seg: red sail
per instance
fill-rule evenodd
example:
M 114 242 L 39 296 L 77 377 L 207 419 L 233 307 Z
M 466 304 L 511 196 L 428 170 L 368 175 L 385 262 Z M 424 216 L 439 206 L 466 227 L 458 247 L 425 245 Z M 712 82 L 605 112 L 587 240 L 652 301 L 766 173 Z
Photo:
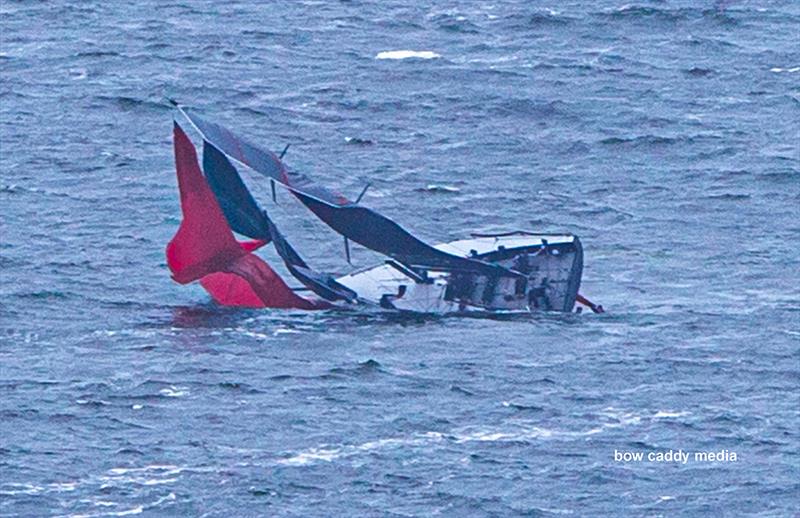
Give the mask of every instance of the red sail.
M 166 248 L 167 262 L 175 280 L 183 285 L 198 279 L 218 303 L 235 306 L 314 309 L 329 307 L 327 303 L 319 303 L 299 297 L 265 262 L 251 252 L 263 243 L 257 242 L 241 243 L 237 242 L 214 195 L 200 170 L 195 149 L 188 137 L 176 123 L 174 127 L 174 148 L 183 219 L 177 232 Z

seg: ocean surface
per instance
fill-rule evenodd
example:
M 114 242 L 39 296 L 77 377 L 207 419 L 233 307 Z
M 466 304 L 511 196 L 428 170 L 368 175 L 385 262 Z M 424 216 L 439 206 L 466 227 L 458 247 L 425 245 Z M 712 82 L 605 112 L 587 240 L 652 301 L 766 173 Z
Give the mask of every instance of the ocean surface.
M 800 507 L 800 5 L 793 0 L 757 1 L 363 1 L 0 1 L 0 516 L 82 516 L 792 516 Z M 171 146 L 172 111 L 164 99 L 171 96 L 276 151 L 290 142 L 289 165 L 353 196 L 372 183 L 363 201 L 432 243 L 502 230 L 565 231 L 579 235 L 586 249 L 583 294 L 607 308 L 607 314 L 540 314 L 522 318 L 417 318 L 335 311 L 238 310 L 215 306 L 200 287 L 172 283 L 163 250 L 181 220 Z M 341 240 L 281 191 L 273 205 L 263 178 L 245 177 L 302 255 L 317 269 L 348 272 Z M 614 454 L 691 453 L 689 462 L 621 461 Z M 354 265 L 367 266 L 382 259 L 355 245 Z M 695 460 L 694 452 L 722 452 L 722 461 Z M 281 270 L 272 249 L 262 255 Z

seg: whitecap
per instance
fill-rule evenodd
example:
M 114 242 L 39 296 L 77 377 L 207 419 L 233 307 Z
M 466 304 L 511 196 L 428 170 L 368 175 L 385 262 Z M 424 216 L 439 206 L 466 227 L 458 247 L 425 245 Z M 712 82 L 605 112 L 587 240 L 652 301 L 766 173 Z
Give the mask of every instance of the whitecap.
M 77 488 L 78 482 L 65 482 L 63 483 L 52 483 L 47 486 L 52 490 L 58 492 L 68 492 L 73 491 Z
M 174 386 L 170 386 L 169 388 L 160 389 L 159 393 L 164 396 L 169 397 L 181 397 L 187 395 L 188 391 L 180 389 Z
M 281 459 L 277 461 L 278 464 L 299 466 L 309 464 L 318 461 L 323 461 L 330 462 L 341 456 L 341 450 L 337 449 L 322 449 L 312 448 L 306 451 L 285 459 Z
M 432 431 L 420 433 L 405 437 L 396 437 L 382 438 L 353 445 L 331 445 L 325 444 L 294 453 L 287 457 L 275 460 L 277 464 L 292 466 L 302 466 L 322 461 L 331 462 L 341 458 L 356 456 L 367 452 L 395 448 L 430 446 L 445 440 L 460 444 L 474 442 L 526 442 L 534 440 L 562 440 L 590 436 L 608 429 L 621 427 L 631 424 L 639 424 L 640 418 L 634 414 L 612 412 L 604 415 L 614 418 L 617 422 L 603 424 L 599 427 L 587 430 L 565 430 L 549 429 L 532 426 L 514 426 L 508 429 L 468 428 L 446 434 Z
M 349 144 L 358 145 L 368 145 L 375 144 L 373 140 L 367 138 L 353 137 L 345 136 L 345 142 Z
M 15 483 L 7 483 L 0 486 L 0 495 L 10 496 L 19 495 L 17 494 L 33 495 L 41 492 L 45 489 L 40 486 L 36 486 L 31 484 Z
M 72 68 L 68 70 L 69 75 L 72 80 L 82 80 L 88 78 L 88 71 L 84 68 Z
M 675 412 L 667 411 L 658 411 L 653 417 L 653 419 L 673 418 L 685 416 L 690 415 L 690 412 L 682 411 Z
M 491 442 L 507 440 L 516 438 L 511 434 L 500 432 L 476 432 L 476 433 L 456 438 L 456 442 L 459 443 L 472 441 L 487 442 Z
M 302 452 L 296 453 L 290 457 L 277 460 L 278 464 L 294 466 L 300 466 L 309 464 L 319 461 L 331 462 L 339 458 L 357 455 L 361 453 L 390 448 L 398 448 L 408 446 L 422 446 L 443 440 L 444 435 L 438 432 L 429 431 L 421 434 L 417 434 L 407 437 L 395 437 L 383 438 L 354 445 L 341 445 L 337 447 L 332 447 L 328 445 L 322 445 L 318 448 L 310 448 Z
M 375 59 L 386 60 L 384 59 L 399 60 L 412 58 L 425 59 L 430 59 L 439 58 L 442 56 L 432 51 L 396 50 L 394 51 L 387 51 L 379 52 L 375 57 Z
M 785 68 L 775 67 L 770 69 L 770 72 L 777 73 L 784 73 L 782 72 L 793 73 L 800 72 L 800 65 L 799 67 Z
M 55 518 L 88 518 L 114 516 L 124 516 L 137 515 L 143 513 L 146 509 L 153 509 L 168 501 L 175 501 L 177 498 L 175 494 L 171 492 L 148 504 L 137 506 L 126 510 L 114 511 L 106 509 L 98 513 L 75 513 L 67 515 L 60 515 Z M 101 502 L 94 504 L 108 507 L 119 505 L 114 502 Z
M 277 336 L 283 334 L 301 334 L 302 332 L 298 330 L 290 328 L 279 328 L 274 331 L 273 332 L 273 336 Z
M 129 473 L 147 472 L 154 471 L 165 471 L 165 474 L 171 474 L 178 473 L 183 469 L 178 466 L 167 464 L 155 464 L 142 467 L 121 468 L 123 467 L 115 468 L 111 468 L 108 472 L 113 475 L 121 475 Z
M 263 340 L 269 339 L 270 337 L 269 335 L 252 331 L 244 330 L 245 329 L 238 328 L 236 331 L 247 337 Z
M 603 416 L 617 421 L 616 423 L 607 423 L 603 425 L 606 427 L 612 427 L 612 428 L 629 425 L 635 425 L 641 423 L 641 416 L 631 412 L 626 412 L 610 406 L 605 408 L 599 414 Z
M 456 443 L 475 442 L 525 442 L 532 439 L 549 438 L 555 434 L 562 435 L 566 435 L 571 432 L 565 432 L 540 428 L 535 426 L 530 428 L 521 428 L 514 431 L 479 430 L 474 432 L 457 434 L 454 435 Z
M 447 185 L 441 184 L 428 184 L 425 188 L 417 190 L 423 192 L 440 193 L 456 193 L 460 192 L 460 189 L 454 186 Z

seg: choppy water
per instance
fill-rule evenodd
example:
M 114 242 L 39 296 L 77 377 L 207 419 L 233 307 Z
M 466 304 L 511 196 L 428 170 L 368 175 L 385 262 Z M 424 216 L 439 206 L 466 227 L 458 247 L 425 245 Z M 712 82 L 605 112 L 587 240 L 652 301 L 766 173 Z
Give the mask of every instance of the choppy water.
M 743 515 L 786 516 L 798 510 L 800 334 L 797 242 L 800 236 L 800 7 L 795 1 L 487 2 L 390 2 L 0 1 L 0 514 L 7 516 L 202 515 L 206 516 L 411 515 Z M 571 231 L 581 236 L 587 251 L 583 292 L 611 310 L 605 315 L 538 316 L 504 321 L 454 318 L 415 320 L 342 314 L 229 310 L 213 306 L 201 289 L 171 283 L 162 250 L 180 221 L 165 94 L 192 105 L 278 150 L 291 141 L 290 164 L 354 195 L 372 181 L 365 201 L 432 242 L 484 231 L 520 228 Z M 345 269 L 341 241 L 282 198 L 273 214 L 310 263 L 320 268 Z M 734 450 L 737 462 L 663 464 L 614 462 L 614 451 L 663 451 Z M 358 249 L 354 261 L 365 266 L 374 259 Z

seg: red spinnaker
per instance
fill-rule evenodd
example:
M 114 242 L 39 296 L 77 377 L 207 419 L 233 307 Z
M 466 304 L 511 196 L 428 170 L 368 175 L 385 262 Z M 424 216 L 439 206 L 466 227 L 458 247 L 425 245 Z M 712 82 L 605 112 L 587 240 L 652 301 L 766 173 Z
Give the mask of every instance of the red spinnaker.
M 198 280 L 214 299 L 221 304 L 234 306 L 309 309 L 320 309 L 331 307 L 328 303 L 308 300 L 296 294 L 267 263 L 251 252 L 264 242 L 237 242 L 214 195 L 200 169 L 195 148 L 177 122 L 174 126 L 174 148 L 183 219 L 176 234 L 167 246 L 166 252 L 168 265 L 176 282 L 183 284 Z

